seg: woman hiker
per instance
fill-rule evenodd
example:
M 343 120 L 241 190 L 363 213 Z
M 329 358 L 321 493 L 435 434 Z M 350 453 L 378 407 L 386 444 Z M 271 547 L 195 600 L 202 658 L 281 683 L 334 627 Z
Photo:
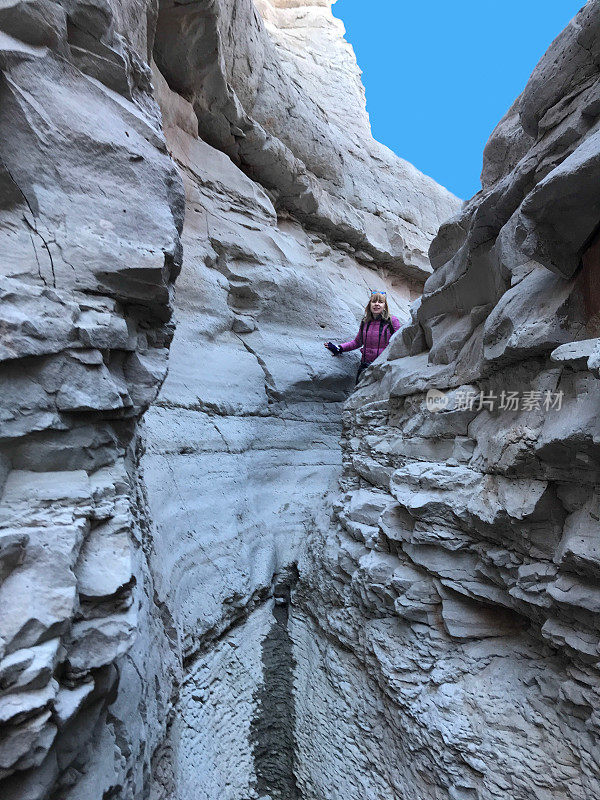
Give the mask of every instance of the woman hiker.
M 356 378 L 357 384 L 363 370 L 373 362 L 387 346 L 391 337 L 402 325 L 396 316 L 390 316 L 386 292 L 381 290 L 372 290 L 370 299 L 365 309 L 365 313 L 361 322 L 357 336 L 351 341 L 337 345 L 331 342 L 326 342 L 325 345 L 335 356 L 361 347 L 361 360 Z

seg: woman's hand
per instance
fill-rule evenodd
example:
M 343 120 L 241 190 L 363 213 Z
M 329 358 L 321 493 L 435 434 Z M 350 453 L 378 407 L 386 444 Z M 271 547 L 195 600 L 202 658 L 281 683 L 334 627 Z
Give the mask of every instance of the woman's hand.
M 341 348 L 337 345 L 331 342 L 327 342 L 323 345 L 334 355 L 338 355 L 342 352 Z

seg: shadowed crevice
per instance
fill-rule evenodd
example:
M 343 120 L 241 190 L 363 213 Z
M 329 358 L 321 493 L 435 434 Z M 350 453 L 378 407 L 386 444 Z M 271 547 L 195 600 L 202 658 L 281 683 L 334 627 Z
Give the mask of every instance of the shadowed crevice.
M 256 776 L 256 789 L 261 797 L 268 797 L 274 800 L 302 800 L 295 779 L 295 712 L 293 679 L 295 665 L 292 649 L 292 641 L 287 629 L 291 588 L 298 578 L 295 566 L 291 572 L 279 578 L 274 587 L 275 604 L 273 608 L 274 622 L 262 645 L 263 683 L 255 694 L 257 713 L 251 725 L 251 739 Z

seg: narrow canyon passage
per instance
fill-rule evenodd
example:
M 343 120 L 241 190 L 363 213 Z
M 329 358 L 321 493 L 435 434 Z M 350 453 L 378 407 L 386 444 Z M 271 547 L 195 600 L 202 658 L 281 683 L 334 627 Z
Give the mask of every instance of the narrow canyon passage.
M 31 1 L 0 6 L 0 227 L 4 248 L 0 294 L 0 798 L 7 800 L 586 800 L 600 796 L 600 517 L 598 253 L 600 162 L 600 0 L 590 0 L 553 43 L 484 148 L 481 191 L 464 203 L 373 139 L 356 59 L 328 0 L 103 0 L 99 3 Z M 383 291 L 403 327 L 355 387 L 358 352 L 333 357 L 323 344 L 353 339 L 372 291 Z
M 180 125 L 166 128 L 167 142 L 183 173 L 187 202 L 183 237 L 184 256 L 176 300 L 176 329 L 170 352 L 170 369 L 158 399 L 145 415 L 139 478 L 145 489 L 152 527 L 147 554 L 155 601 L 169 609 L 179 636 L 173 644 L 175 661 L 181 648 L 184 663 L 166 737 L 154 761 L 153 798 L 222 797 L 304 797 L 296 783 L 295 680 L 293 645 L 277 599 L 284 585 L 286 598 L 297 578 L 291 574 L 315 526 L 316 514 L 329 507 L 341 470 L 342 403 L 353 388 L 357 358 L 334 359 L 321 345 L 324 337 L 351 338 L 356 330 L 356 312 L 369 290 L 370 271 L 342 248 L 336 248 L 291 220 L 278 219 L 266 194 L 223 156 L 184 131 L 193 126 L 192 111 L 155 76 L 165 119 L 177 118 Z M 414 290 L 410 282 L 389 276 L 391 302 L 404 313 Z M 322 287 L 334 289 L 346 318 L 335 331 L 330 321 L 330 301 Z M 215 223 L 228 209 L 228 226 Z

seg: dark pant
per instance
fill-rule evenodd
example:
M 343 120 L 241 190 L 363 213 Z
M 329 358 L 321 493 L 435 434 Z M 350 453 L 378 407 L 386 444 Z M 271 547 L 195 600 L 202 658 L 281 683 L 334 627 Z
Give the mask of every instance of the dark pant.
M 369 365 L 370 364 L 366 364 L 361 361 L 361 362 L 358 369 L 356 377 L 355 385 L 357 385 L 360 379 L 360 377 L 362 373 Z

